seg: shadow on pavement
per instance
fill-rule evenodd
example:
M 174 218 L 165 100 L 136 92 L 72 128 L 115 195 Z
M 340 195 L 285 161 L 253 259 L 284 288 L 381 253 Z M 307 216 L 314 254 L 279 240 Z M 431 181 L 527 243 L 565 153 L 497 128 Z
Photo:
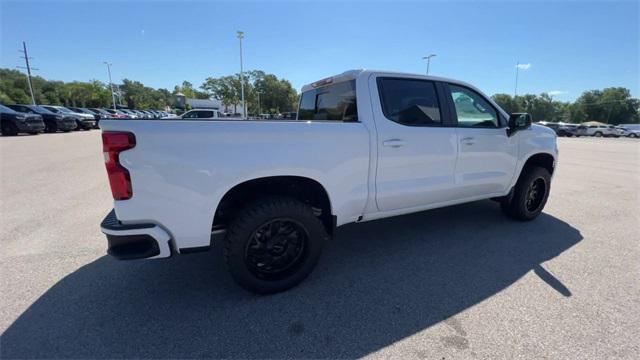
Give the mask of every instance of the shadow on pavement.
M 271 296 L 252 295 L 236 286 L 224 268 L 219 246 L 211 253 L 178 256 L 168 260 L 120 262 L 105 256 L 79 269 L 61 280 L 35 302 L 1 335 L 2 358 L 195 358 L 199 357 L 214 358 L 350 358 L 363 356 L 423 330 L 488 298 L 509 286 L 531 270 L 562 295 L 570 296 L 571 292 L 553 275 L 543 269 L 540 264 L 559 255 L 582 239 L 580 232 L 558 219 L 544 213 L 533 222 L 524 223 L 507 220 L 492 201 L 479 202 L 340 228 L 336 237 L 328 246 L 318 267 L 306 282 L 287 292 Z M 464 346 L 466 339 L 441 339 L 457 342 L 451 346 Z

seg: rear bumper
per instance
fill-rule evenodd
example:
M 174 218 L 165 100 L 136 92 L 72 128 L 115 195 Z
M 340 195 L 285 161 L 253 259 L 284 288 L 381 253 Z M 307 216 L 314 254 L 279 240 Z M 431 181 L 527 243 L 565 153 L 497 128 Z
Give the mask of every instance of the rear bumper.
M 123 260 L 151 258 L 166 258 L 171 256 L 170 236 L 166 231 L 155 224 L 151 223 L 137 224 L 122 224 L 117 218 L 114 209 L 110 212 L 101 223 L 101 230 L 106 235 L 108 243 L 108 254 L 118 259 Z

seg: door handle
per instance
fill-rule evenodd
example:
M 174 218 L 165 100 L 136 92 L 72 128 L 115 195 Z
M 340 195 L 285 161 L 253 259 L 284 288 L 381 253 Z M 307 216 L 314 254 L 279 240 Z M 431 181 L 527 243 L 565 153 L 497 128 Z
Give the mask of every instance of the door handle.
M 467 145 L 473 145 L 475 142 L 475 138 L 473 137 L 465 137 L 461 139 L 461 142 L 465 143 Z
M 383 146 L 387 147 L 398 148 L 404 145 L 404 141 L 400 139 L 391 139 L 383 141 Z

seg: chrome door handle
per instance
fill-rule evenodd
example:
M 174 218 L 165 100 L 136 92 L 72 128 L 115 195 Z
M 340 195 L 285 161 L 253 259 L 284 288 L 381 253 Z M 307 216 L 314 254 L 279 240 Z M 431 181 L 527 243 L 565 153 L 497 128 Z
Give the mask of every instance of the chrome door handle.
M 387 147 L 398 148 L 404 145 L 404 141 L 400 139 L 391 139 L 383 141 L 383 146 Z

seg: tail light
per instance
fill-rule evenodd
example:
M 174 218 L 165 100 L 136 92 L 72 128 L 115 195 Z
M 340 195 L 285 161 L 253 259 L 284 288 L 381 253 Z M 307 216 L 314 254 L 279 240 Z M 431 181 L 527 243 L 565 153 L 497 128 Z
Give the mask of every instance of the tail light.
M 134 134 L 129 132 L 102 132 L 103 152 L 105 160 L 105 164 L 113 197 L 116 200 L 125 200 L 132 197 L 132 192 L 131 181 L 129 171 L 120 164 L 119 157 L 120 152 L 133 148 L 136 144 Z

